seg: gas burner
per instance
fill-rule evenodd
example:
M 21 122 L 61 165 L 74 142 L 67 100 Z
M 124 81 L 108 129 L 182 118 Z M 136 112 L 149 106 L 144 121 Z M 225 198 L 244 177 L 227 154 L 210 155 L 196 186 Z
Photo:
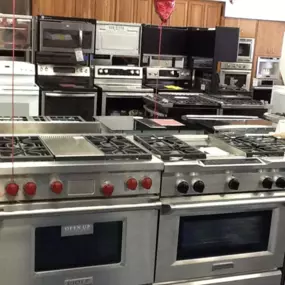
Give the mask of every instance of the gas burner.
M 45 146 L 42 142 L 39 137 L 0 137 L 0 161 L 5 162 L 11 162 L 12 160 L 17 161 L 42 161 L 53 160 L 53 156 L 50 152 Z
M 145 147 L 152 152 L 157 155 L 159 155 L 162 160 L 186 160 L 205 159 L 206 155 L 202 152 L 192 146 L 191 146 L 179 139 L 173 136 L 157 136 L 154 135 L 150 136 L 134 136 L 135 140 L 141 143 Z
M 106 159 L 130 159 L 134 160 L 143 159 L 151 159 L 151 154 L 146 151 L 135 144 L 133 142 L 122 136 L 88 136 L 87 139 L 105 154 Z
M 217 136 L 228 144 L 244 152 L 247 157 L 260 157 L 264 156 L 279 157 L 283 157 L 285 153 L 285 140 L 277 138 L 270 136 L 240 136 L 232 135 L 234 136 L 226 135 Z
M 82 122 L 84 121 L 82 117 L 78 116 L 48 116 L 48 119 L 52 121 L 56 121 L 69 122 Z
M 13 117 L 5 116 L 0 116 L 0 122 L 4 121 L 2 122 L 8 121 L 12 121 L 12 119 L 17 122 L 20 121 L 28 121 L 28 118 L 23 116 L 17 116 Z

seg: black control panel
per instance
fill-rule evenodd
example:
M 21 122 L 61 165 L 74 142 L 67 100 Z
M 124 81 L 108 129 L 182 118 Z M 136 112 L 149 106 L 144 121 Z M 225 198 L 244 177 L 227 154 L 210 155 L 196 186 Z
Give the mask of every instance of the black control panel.
M 140 76 L 141 71 L 137 69 L 123 69 L 105 68 L 100 68 L 102 69 L 98 69 L 98 74 L 101 75 L 119 76 Z
M 169 77 L 178 78 L 179 76 L 179 72 L 176 70 L 159 70 L 159 77 Z

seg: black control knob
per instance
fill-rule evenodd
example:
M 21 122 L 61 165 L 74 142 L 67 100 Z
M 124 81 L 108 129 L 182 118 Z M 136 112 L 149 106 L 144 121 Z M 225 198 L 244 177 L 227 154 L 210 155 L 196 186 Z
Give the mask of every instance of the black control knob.
M 272 178 L 268 177 L 267 177 L 263 179 L 262 183 L 262 187 L 266 189 L 271 189 L 273 185 L 274 182 Z
M 229 189 L 234 190 L 238 190 L 239 188 L 240 183 L 239 182 L 237 178 L 231 178 L 228 183 L 228 185 Z
M 176 186 L 178 192 L 182 194 L 186 194 L 189 190 L 189 183 L 187 181 L 183 180 L 179 181 L 178 180 L 177 186 L 177 188 Z
M 283 177 L 279 177 L 275 182 L 277 187 L 280 188 L 285 188 L 285 178 Z
M 197 180 L 191 185 L 193 186 L 193 190 L 198 193 L 203 193 L 204 189 L 205 189 L 205 185 L 203 181 L 201 180 Z

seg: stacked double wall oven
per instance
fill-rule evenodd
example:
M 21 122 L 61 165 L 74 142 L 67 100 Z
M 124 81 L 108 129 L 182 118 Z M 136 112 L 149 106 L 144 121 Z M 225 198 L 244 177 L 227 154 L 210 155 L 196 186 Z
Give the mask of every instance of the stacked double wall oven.
M 91 72 L 89 65 L 89 55 L 94 54 L 95 44 L 95 33 L 96 21 L 85 19 L 61 18 L 39 16 L 37 24 L 38 36 L 38 49 L 36 53 L 37 75 L 37 82 L 41 89 L 40 106 L 40 113 L 44 116 L 58 116 L 62 115 L 69 116 L 81 116 L 86 120 L 91 120 L 96 113 L 97 109 L 97 91 L 93 86 L 93 82 Z

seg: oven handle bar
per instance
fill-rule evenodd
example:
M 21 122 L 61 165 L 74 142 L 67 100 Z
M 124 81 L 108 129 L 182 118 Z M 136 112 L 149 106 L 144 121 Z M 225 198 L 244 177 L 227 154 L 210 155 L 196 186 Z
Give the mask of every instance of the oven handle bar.
M 33 217 L 49 215 L 74 214 L 98 213 L 106 213 L 120 211 L 148 210 L 156 209 L 160 209 L 161 205 L 161 202 L 148 202 L 150 203 L 129 204 L 101 206 L 72 207 L 67 208 L 53 209 L 47 209 L 29 210 L 17 211 L 5 212 L 3 207 L 1 210 L 0 213 L 0 219 L 17 218 Z
M 203 202 L 199 203 L 176 204 L 164 204 L 162 205 L 163 209 L 163 212 L 171 212 L 185 210 L 208 210 L 212 208 L 222 208 L 238 206 L 258 205 L 262 204 L 263 205 L 269 204 L 284 203 L 285 201 L 285 197 L 275 197 L 271 198 L 266 198 L 242 200 L 222 201 Z
M 95 97 L 95 94 L 71 94 L 55 93 L 45 93 L 45 96 L 48 97 L 71 97 L 75 98 L 77 97 L 84 98 L 88 98 Z

